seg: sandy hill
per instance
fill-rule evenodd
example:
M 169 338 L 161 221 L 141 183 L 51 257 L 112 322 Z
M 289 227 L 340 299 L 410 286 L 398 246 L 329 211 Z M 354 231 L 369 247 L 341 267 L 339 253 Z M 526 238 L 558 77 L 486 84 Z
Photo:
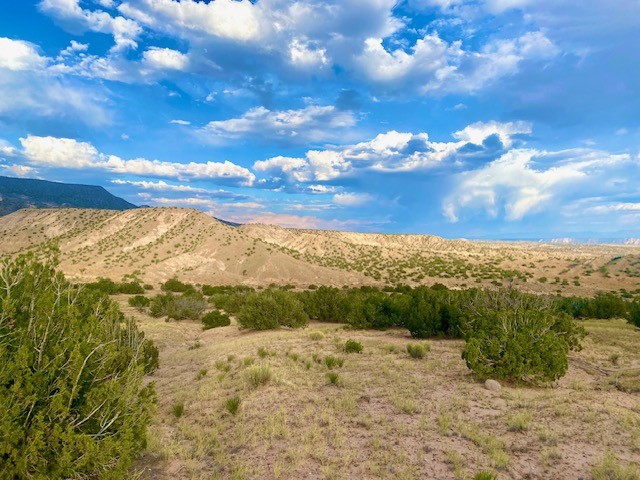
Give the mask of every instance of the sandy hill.
M 546 244 L 531 242 L 522 242 L 449 240 L 430 235 L 388 234 L 371 234 L 348 232 L 292 229 L 269 225 L 244 225 L 239 228 L 248 235 L 274 245 L 294 256 L 310 263 L 361 273 L 368 278 L 385 283 L 431 284 L 437 281 L 452 286 L 501 285 L 514 284 L 525 290 L 537 292 L 592 293 L 598 290 L 637 289 L 640 285 L 640 248 L 629 245 Z
M 290 229 L 269 225 L 230 226 L 196 210 L 173 208 L 149 208 L 124 211 L 69 209 L 25 209 L 0 218 L 0 253 L 10 254 L 41 247 L 52 240 L 61 246 L 61 268 L 71 277 L 82 280 L 104 276 L 118 280 L 131 274 L 151 283 L 158 283 L 174 276 L 190 282 L 215 284 L 238 283 L 260 285 L 291 283 L 302 287 L 311 284 L 351 285 L 366 284 L 430 284 L 441 282 L 453 287 L 514 285 L 526 291 L 571 294 L 591 294 L 599 290 L 634 291 L 640 288 L 640 247 L 632 245 L 560 245 L 520 242 L 486 242 L 446 239 L 428 235 L 398 235 Z
M 256 238 L 251 238 L 242 231 L 224 224 L 197 210 L 170 208 L 149 208 L 124 211 L 69 209 L 25 209 L 0 218 L 0 253 L 9 254 L 40 247 L 52 240 L 60 244 L 61 269 L 72 278 L 86 280 L 102 276 L 118 280 L 127 275 L 134 275 L 149 282 L 162 282 L 174 276 L 190 281 L 215 284 L 232 283 L 267 284 L 271 282 L 301 284 L 314 283 L 352 283 L 358 280 L 358 275 L 308 264 L 282 252 Z

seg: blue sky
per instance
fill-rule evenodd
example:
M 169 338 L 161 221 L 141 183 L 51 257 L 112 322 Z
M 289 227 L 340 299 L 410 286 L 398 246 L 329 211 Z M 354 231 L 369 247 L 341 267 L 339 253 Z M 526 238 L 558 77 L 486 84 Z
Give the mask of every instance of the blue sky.
M 561 0 L 254 0 L 50 0 L 34 1 L 5 2 L 0 20 L 0 174 L 99 185 L 136 204 L 190 206 L 232 221 L 274 223 L 293 227 L 429 234 L 473 238 L 640 238 L 640 4 L 635 0 L 570 2 Z

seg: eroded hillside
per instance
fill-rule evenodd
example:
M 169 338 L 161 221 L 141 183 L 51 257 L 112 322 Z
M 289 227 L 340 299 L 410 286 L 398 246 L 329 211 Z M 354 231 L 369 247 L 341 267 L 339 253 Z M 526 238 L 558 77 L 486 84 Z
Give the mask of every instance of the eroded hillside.
M 61 267 L 67 275 L 78 280 L 88 280 L 103 276 L 118 280 L 126 276 L 134 276 L 151 283 L 158 283 L 175 276 L 189 282 L 214 284 L 235 283 L 266 285 L 272 282 L 306 287 L 311 284 L 349 285 L 370 284 L 431 284 L 438 282 L 454 287 L 496 287 L 512 285 L 524 291 L 585 295 L 605 290 L 640 293 L 640 247 L 631 245 L 560 245 L 520 242 L 486 242 L 444 239 L 436 236 L 372 234 L 331 231 L 287 229 L 270 225 L 245 225 L 239 228 L 229 226 L 197 210 L 174 208 L 149 208 L 124 211 L 69 209 L 28 209 L 0 218 L 0 253 L 11 254 L 40 247 L 51 241 L 60 245 Z
M 558 245 L 527 242 L 488 242 L 457 240 L 447 240 L 437 236 L 373 234 L 346 232 L 288 229 L 270 225 L 245 225 L 240 228 L 250 236 L 261 239 L 276 246 L 295 257 L 311 263 L 360 273 L 367 277 L 385 283 L 431 284 L 438 281 L 451 286 L 502 286 L 513 285 L 526 291 L 571 294 L 593 293 L 598 290 L 621 290 L 634 291 L 640 287 L 640 248 L 626 245 Z
M 236 228 L 228 226 L 199 211 L 174 208 L 148 208 L 121 212 L 73 209 L 23 210 L 0 219 L 0 253 L 11 254 L 41 247 L 52 241 L 60 245 L 60 268 L 68 275 L 78 280 L 90 280 L 101 276 L 116 279 L 131 275 L 153 283 L 161 282 L 175 276 L 192 282 L 223 283 L 252 283 L 261 284 L 290 282 L 295 284 L 318 283 L 353 283 L 359 280 L 359 275 L 309 264 L 286 254 L 258 239 L 250 237 Z

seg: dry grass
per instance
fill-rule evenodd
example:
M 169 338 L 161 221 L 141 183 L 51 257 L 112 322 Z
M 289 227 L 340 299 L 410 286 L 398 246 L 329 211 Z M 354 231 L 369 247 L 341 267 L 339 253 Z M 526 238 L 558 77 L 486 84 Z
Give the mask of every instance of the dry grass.
M 584 351 L 577 355 L 568 375 L 551 388 L 504 387 L 500 393 L 488 392 L 469 372 L 460 357 L 462 341 L 432 340 L 430 354 L 418 363 L 405 352 L 407 333 L 398 329 L 385 332 L 346 331 L 335 325 L 315 323 L 311 328 L 325 336 L 309 335 L 309 330 L 285 330 L 262 332 L 239 332 L 234 325 L 204 332 L 194 323 L 169 323 L 152 319 L 124 306 L 128 314 L 136 315 L 147 334 L 157 342 L 161 350 L 161 369 L 153 376 L 159 400 L 157 417 L 150 429 L 150 446 L 136 466 L 143 478 L 167 479 L 390 478 L 471 478 L 482 470 L 493 472 L 498 478 L 591 478 L 592 473 L 620 467 L 622 472 L 631 471 L 629 465 L 640 458 L 640 399 L 607 384 L 608 375 L 587 372 L 587 361 L 606 362 L 611 348 L 619 349 L 622 365 L 636 365 L 640 333 L 619 323 L 587 322 L 591 336 Z M 363 354 L 345 356 L 343 366 L 329 371 L 323 359 L 339 356 L 347 337 L 363 343 Z M 269 370 L 271 379 L 257 388 L 246 381 L 253 369 Z M 241 399 L 241 407 L 231 413 L 226 403 L 233 398 Z M 171 406 L 183 402 L 184 415 L 176 419 Z M 604 451 L 615 452 L 615 466 L 610 458 L 602 460 Z M 198 338 L 202 346 L 194 351 L 186 348 Z M 337 387 L 326 377 L 329 372 L 337 373 Z M 262 358 L 255 355 L 260 347 L 272 353 Z M 213 372 L 195 379 L 203 369 Z

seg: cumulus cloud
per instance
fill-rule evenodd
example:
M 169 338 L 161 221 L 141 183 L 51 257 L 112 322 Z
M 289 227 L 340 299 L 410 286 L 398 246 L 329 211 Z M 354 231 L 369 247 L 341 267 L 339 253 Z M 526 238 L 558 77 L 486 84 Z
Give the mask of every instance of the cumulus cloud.
M 143 53 L 143 63 L 146 67 L 157 70 L 177 70 L 181 71 L 186 70 L 189 64 L 189 58 L 187 55 L 173 49 L 165 48 L 152 47 Z
M 227 183 L 235 185 L 248 186 L 252 185 L 255 179 L 255 175 L 245 168 L 228 161 L 199 163 L 194 162 L 186 163 L 168 162 L 141 158 L 126 160 L 114 155 L 108 155 L 101 153 L 92 145 L 86 142 L 80 142 L 74 139 L 51 137 L 42 137 L 29 135 L 25 138 L 19 138 L 23 148 L 22 154 L 32 164 L 50 167 L 83 169 L 88 168 L 105 170 L 113 173 L 130 174 L 140 176 L 155 176 L 182 179 L 202 179 L 217 183 Z
M 408 50 L 401 47 L 391 50 L 384 47 L 382 38 L 370 38 L 366 40 L 364 50 L 356 59 L 356 67 L 375 83 L 397 90 L 411 87 L 424 94 L 435 94 L 477 91 L 493 81 L 516 72 L 521 62 L 528 60 L 545 60 L 557 55 L 558 49 L 541 31 L 527 33 L 514 39 L 499 39 L 488 42 L 477 51 L 464 49 L 460 40 L 448 43 L 435 34 L 428 34 L 421 38 Z
M 479 169 L 464 172 L 458 175 L 456 189 L 443 201 L 443 214 L 452 222 L 459 221 L 460 211 L 468 209 L 486 212 L 490 217 L 497 218 L 504 212 L 504 218 L 510 221 L 520 220 L 527 215 L 538 212 L 555 202 L 559 202 L 567 196 L 577 194 L 575 189 L 581 187 L 591 192 L 606 189 L 621 189 L 620 180 L 608 185 L 613 172 L 639 162 L 628 155 L 614 155 L 606 152 L 578 149 L 559 152 L 548 152 L 532 150 L 514 149 Z
M 296 109 L 273 111 L 263 107 L 252 108 L 239 117 L 226 120 L 211 121 L 199 131 L 204 137 L 213 141 L 221 142 L 226 140 L 249 136 L 252 138 L 277 139 L 300 142 L 328 140 L 336 135 L 336 129 L 342 129 L 351 127 L 356 124 L 356 118 L 352 112 L 338 109 L 333 106 L 322 106 L 310 105 L 301 109 Z
M 514 135 L 529 135 L 532 131 L 532 125 L 528 122 L 521 121 L 502 123 L 494 121 L 484 123 L 482 122 L 477 122 L 466 127 L 462 130 L 458 131 L 453 134 L 454 138 L 465 142 L 469 142 L 474 144 L 479 145 L 487 138 L 493 135 L 497 135 L 502 143 L 506 148 L 510 148 L 512 144 L 512 139 Z
M 400 132 L 393 130 L 379 134 L 371 140 L 328 150 L 311 150 L 306 152 L 304 158 L 279 156 L 255 162 L 253 166 L 255 171 L 267 173 L 276 178 L 283 178 L 290 183 L 330 181 L 361 169 L 383 172 L 407 172 L 436 167 L 446 161 L 461 163 L 466 155 L 465 151 L 471 144 L 473 156 L 478 157 L 488 149 L 496 148 L 483 146 L 486 140 L 495 135 L 501 140 L 502 148 L 511 147 L 518 135 L 528 135 L 531 131 L 531 125 L 525 122 L 510 122 L 506 123 L 492 122 L 485 123 L 477 122 L 453 134 L 458 141 L 448 142 L 431 142 L 427 133 Z
M 20 40 L 14 40 L 4 37 L 0 37 L 0 68 L 16 71 L 21 71 L 38 70 L 42 68 L 46 65 L 48 60 L 39 54 L 36 46 L 28 42 Z
M 204 194 L 211 198 L 235 199 L 239 200 L 248 198 L 247 196 L 238 194 L 223 189 L 213 190 L 188 185 L 178 184 L 170 184 L 162 180 L 156 181 L 138 181 L 115 179 L 110 182 L 117 185 L 131 185 L 146 190 L 168 192 L 185 193 Z
M 120 51 L 132 48 L 136 49 L 138 45 L 136 40 L 142 32 L 140 25 L 135 21 L 121 16 L 113 17 L 105 11 L 84 9 L 79 4 L 81 0 L 43 0 L 38 4 L 41 11 L 57 20 L 64 26 L 73 31 L 90 31 L 109 34 L 113 36 L 115 44 L 111 51 Z
M 373 200 L 373 198 L 371 195 L 364 193 L 359 194 L 357 193 L 340 193 L 333 196 L 333 202 L 338 205 L 343 206 L 350 207 L 361 206 L 366 204 Z
M 171 0 L 141 0 L 124 2 L 118 7 L 120 12 L 146 26 L 156 30 L 168 30 L 178 35 L 191 34 L 209 35 L 225 39 L 241 41 L 255 41 L 262 38 L 267 27 L 263 12 L 262 2 L 255 4 L 247 0 L 217 0 L 209 3 L 190 0 L 185 0 L 178 2 Z

